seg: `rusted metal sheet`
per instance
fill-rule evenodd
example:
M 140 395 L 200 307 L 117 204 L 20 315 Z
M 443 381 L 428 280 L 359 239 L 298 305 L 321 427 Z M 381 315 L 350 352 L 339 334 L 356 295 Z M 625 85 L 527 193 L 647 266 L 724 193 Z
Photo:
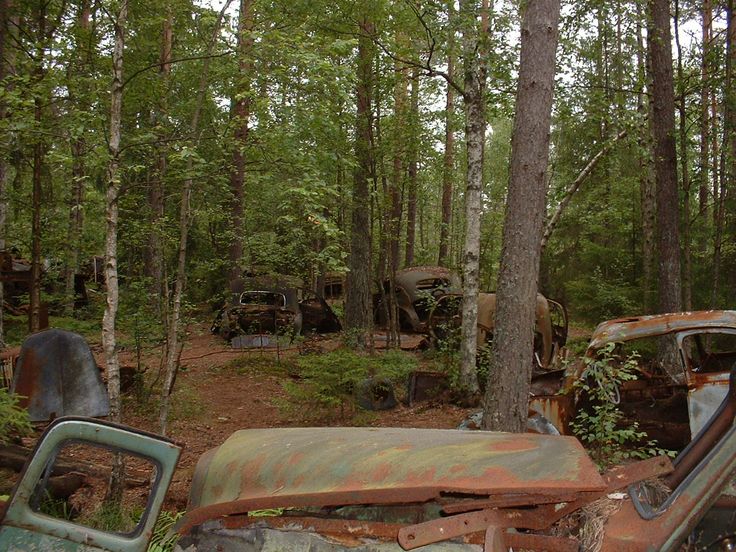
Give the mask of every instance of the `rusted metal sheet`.
M 675 332 L 712 327 L 731 327 L 736 328 L 736 311 L 720 310 L 686 312 L 624 318 L 607 321 L 598 325 L 593 334 L 588 350 L 598 350 L 606 344 L 612 342 L 623 342 L 643 338 L 663 335 Z
M 438 398 L 448 393 L 450 386 L 448 375 L 441 372 L 416 370 L 409 373 L 408 388 L 408 400 L 410 407 L 414 403 Z
M 710 507 L 714 504 L 725 485 L 736 476 L 736 427 L 731 427 L 728 433 L 715 449 L 710 453 L 675 491 L 676 499 L 661 513 L 651 520 L 643 519 L 637 511 L 630 499 L 624 501 L 622 508 L 616 515 L 611 517 L 605 527 L 604 552 L 615 552 L 662 551 L 677 550 Z
M 81 336 L 64 330 L 53 329 L 37 333 L 27 338 L 22 345 L 15 367 L 11 391 L 23 397 L 19 404 L 28 410 L 31 421 L 46 421 L 57 417 L 73 415 L 95 417 L 106 416 L 109 412 L 109 399 L 98 368 L 88 344 Z
M 482 497 L 512 493 L 529 493 L 551 495 L 602 491 L 606 486 L 577 439 L 542 435 L 387 428 L 290 428 L 239 431 L 232 435 L 226 442 L 203 457 L 195 471 L 190 498 L 189 511 L 182 526 L 221 515 L 246 511 L 258 507 L 411 503 L 437 499 L 444 493 L 460 493 Z

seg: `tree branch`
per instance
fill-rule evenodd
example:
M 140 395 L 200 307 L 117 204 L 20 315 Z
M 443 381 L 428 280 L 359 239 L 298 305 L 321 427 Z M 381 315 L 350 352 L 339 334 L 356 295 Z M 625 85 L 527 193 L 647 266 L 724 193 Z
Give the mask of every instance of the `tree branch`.
M 588 163 L 578 175 L 576 179 L 569 185 L 551 217 L 548 220 L 545 226 L 544 233 L 541 243 L 541 250 L 543 251 L 550 236 L 558 222 L 562 213 L 580 187 L 582 183 L 593 170 L 600 160 L 612 149 L 615 144 L 626 136 L 628 131 L 623 129 L 619 134 L 606 144 L 602 148 Z
M 168 61 L 155 63 L 136 71 L 127 78 L 123 83 L 121 87 L 124 88 L 132 80 L 139 75 L 149 70 L 166 65 L 173 64 L 186 61 L 190 61 L 215 58 L 224 57 L 234 53 L 233 49 L 216 54 L 203 55 L 180 58 Z

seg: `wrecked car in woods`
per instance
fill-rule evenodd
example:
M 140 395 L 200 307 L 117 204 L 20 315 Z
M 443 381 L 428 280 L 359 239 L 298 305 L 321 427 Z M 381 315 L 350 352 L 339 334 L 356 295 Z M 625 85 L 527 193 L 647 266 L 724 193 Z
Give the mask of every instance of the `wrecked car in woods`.
M 563 305 L 537 293 L 535 313 L 536 318 L 534 349 L 536 367 L 546 370 L 550 368 L 566 343 L 568 330 L 567 312 Z M 448 338 L 450 334 L 459 332 L 462 314 L 462 295 L 455 293 L 442 295 L 438 298 L 429 313 L 427 326 L 430 335 L 435 342 Z M 478 299 L 477 344 L 479 348 L 489 343 L 492 339 L 495 326 L 496 293 L 479 293 Z
M 625 416 L 624 423 L 637 422 L 639 428 L 665 448 L 682 449 L 705 424 L 727 393 L 730 369 L 736 361 L 736 311 L 720 311 L 714 310 L 632 317 L 603 322 L 594 331 L 584 357 L 593 360 L 605 346 L 612 347 L 612 362 L 621 362 L 634 357 L 637 367 L 637 379 L 625 382 L 620 386 L 616 397 L 612 397 Z M 585 359 L 572 365 L 566 369 L 537 375 L 532 379 L 530 409 L 542 414 L 564 433 L 568 432 L 570 423 L 585 399 L 574 392 L 574 382 L 581 378 L 586 365 Z M 675 363 L 662 366 L 657 358 L 663 340 L 677 351 Z
M 396 272 L 394 280 L 394 295 L 398 316 L 399 330 L 422 333 L 428 329 L 426 325 L 431 307 L 436 299 L 448 293 L 461 293 L 461 284 L 459 276 L 455 272 L 443 267 L 429 266 L 407 268 Z M 382 284 L 383 290 L 374 296 L 374 312 L 377 325 L 386 327 L 389 323 L 388 298 L 391 293 L 391 282 L 388 278 Z
M 232 304 L 227 305 L 219 311 L 210 330 L 229 341 L 245 336 L 274 336 L 283 335 L 292 336 L 307 332 L 318 332 L 323 333 L 339 331 L 341 328 L 339 320 L 328 304 L 320 296 L 276 279 L 248 278 L 243 282 L 248 289 L 240 293 Z
M 616 551 L 677 550 L 688 538 L 692 544 L 728 545 L 736 502 L 723 495 L 736 475 L 736 369 L 732 370 L 725 398 L 695 440 L 673 460 L 657 457 L 614 468 L 601 475 L 576 438 L 558 436 L 428 429 L 370 428 L 290 428 L 241 430 L 201 457 L 195 469 L 186 513 L 174 528 L 180 537 L 175 549 L 182 552 L 309 550 L 315 552 L 404 550 L 498 552 L 514 549 L 565 551 L 591 550 Z M 0 549 L 143 551 L 150 535 L 180 450 L 173 443 L 141 432 L 91 420 L 59 420 L 48 428 L 27 465 L 0 523 Z M 150 460 L 156 468 L 146 508 L 138 524 L 126 533 L 113 533 L 85 527 L 42 511 L 38 504 L 60 446 L 67 441 L 90 443 Z

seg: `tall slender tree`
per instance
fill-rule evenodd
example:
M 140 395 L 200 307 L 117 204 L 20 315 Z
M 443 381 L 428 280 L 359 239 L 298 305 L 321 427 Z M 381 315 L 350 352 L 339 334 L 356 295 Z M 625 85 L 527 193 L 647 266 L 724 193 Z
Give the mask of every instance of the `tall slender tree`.
M 107 290 L 106 303 L 102 324 L 102 338 L 106 369 L 108 391 L 110 398 L 110 419 L 116 422 L 121 422 L 122 406 L 120 394 L 120 368 L 117 348 L 116 325 L 119 300 L 118 271 L 118 231 L 119 219 L 120 165 L 123 88 L 123 66 L 128 8 L 128 0 L 121 0 L 116 6 L 112 23 L 114 33 L 112 59 L 113 74 L 110 89 L 111 100 L 108 149 L 109 158 L 106 181 L 106 210 L 105 277 Z M 119 504 L 122 498 L 123 484 L 123 462 L 118 458 L 113 467 L 108 498 L 110 502 Z
M 373 162 L 371 143 L 371 93 L 373 85 L 373 23 L 367 10 L 360 15 L 358 47 L 356 97 L 357 106 L 355 144 L 356 166 L 354 170 L 350 248 L 348 263 L 349 270 L 346 281 L 345 323 L 348 331 L 352 332 L 360 347 L 370 346 L 370 333 L 372 326 L 371 283 L 370 278 L 371 272 L 370 201 L 369 179 Z
M 242 275 L 242 267 L 244 228 L 245 175 L 246 163 L 246 148 L 248 140 L 251 103 L 251 79 L 253 39 L 251 35 L 254 23 L 253 14 L 253 0 L 240 0 L 237 39 L 238 70 L 236 88 L 232 102 L 232 119 L 234 127 L 234 135 L 232 155 L 232 166 L 230 178 L 231 207 L 230 211 L 232 236 L 229 251 L 231 292 L 239 292 L 238 283 Z
M 451 83 L 454 78 L 455 52 L 454 27 L 454 0 L 448 0 L 447 5 L 448 32 L 447 49 L 447 75 L 446 100 L 444 116 L 445 132 L 442 183 L 441 210 L 438 262 L 439 266 L 447 266 L 448 262 L 452 216 L 452 205 L 454 178 L 454 139 L 455 135 L 454 128 L 454 110 L 455 90 Z
M 488 0 L 484 0 L 480 8 L 475 0 L 461 0 L 460 5 L 460 15 L 463 25 L 464 98 L 465 114 L 465 133 L 467 164 L 465 199 L 465 241 L 463 253 L 463 297 L 462 304 L 460 385 L 464 393 L 474 397 L 479 391 L 476 369 L 480 242 L 481 199 L 486 122 L 485 105 L 485 96 L 487 73 L 487 43 L 489 8 Z
M 540 252 L 547 185 L 546 177 L 549 154 L 549 138 L 560 8 L 560 0 L 530 0 L 523 10 L 521 32 L 521 53 L 512 143 L 511 169 L 503 234 L 503 246 L 497 293 L 497 304 L 489 376 L 484 402 L 483 429 L 520 432 L 525 430 L 528 411 L 528 400 L 533 362 L 535 311 L 538 283 Z

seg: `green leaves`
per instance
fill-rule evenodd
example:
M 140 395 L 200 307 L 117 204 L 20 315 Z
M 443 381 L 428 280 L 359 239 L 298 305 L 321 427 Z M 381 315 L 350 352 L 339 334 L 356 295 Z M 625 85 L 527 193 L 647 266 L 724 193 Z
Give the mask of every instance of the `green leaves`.
M 618 464 L 628 458 L 646 458 L 654 455 L 671 453 L 658 447 L 655 441 L 650 440 L 646 441 L 647 434 L 639 429 L 638 422 L 628 422 L 619 407 L 621 399 L 620 388 L 625 382 L 637 379 L 639 355 L 635 352 L 623 358 L 617 353 L 617 344 L 612 342 L 599 349 L 595 358 L 583 357 L 585 368 L 579 380 L 575 382 L 573 387 L 578 397 L 578 404 L 584 405 L 578 412 L 571 425 L 573 432 L 585 445 L 594 461 L 602 468 Z

